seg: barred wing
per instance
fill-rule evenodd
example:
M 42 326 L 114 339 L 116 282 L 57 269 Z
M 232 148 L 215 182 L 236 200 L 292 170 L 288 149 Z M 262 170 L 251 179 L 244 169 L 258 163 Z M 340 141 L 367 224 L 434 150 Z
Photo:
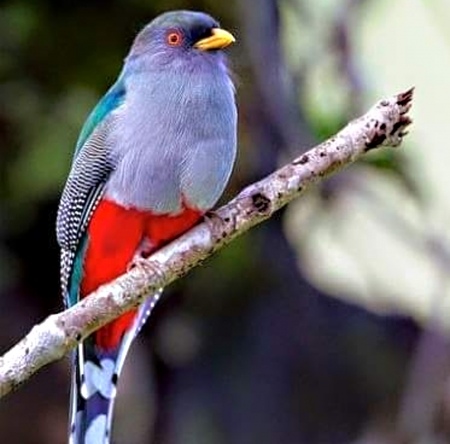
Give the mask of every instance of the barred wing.
M 69 306 L 77 301 L 67 301 L 69 281 L 76 256 L 80 249 L 82 239 L 91 217 L 103 193 L 106 181 L 114 167 L 110 154 L 112 149 L 108 146 L 111 129 L 115 121 L 114 114 L 110 114 L 95 130 L 90 137 L 79 151 L 73 162 L 71 171 L 62 194 L 58 210 L 57 221 L 57 239 L 61 249 L 61 283 L 63 294 Z

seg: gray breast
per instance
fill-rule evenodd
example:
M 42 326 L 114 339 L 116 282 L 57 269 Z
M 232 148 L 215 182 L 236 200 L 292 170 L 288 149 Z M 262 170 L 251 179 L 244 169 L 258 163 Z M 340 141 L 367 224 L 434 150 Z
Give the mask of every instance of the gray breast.
M 233 86 L 224 69 L 220 67 L 216 70 L 197 70 L 189 73 L 180 71 L 162 79 L 160 74 L 139 73 L 127 87 L 127 96 L 116 126 L 110 135 L 117 166 L 106 185 L 106 196 L 123 205 L 159 213 L 175 213 L 180 211 L 183 201 L 193 207 L 203 210 L 209 209 L 217 202 L 229 179 L 236 155 L 236 109 Z

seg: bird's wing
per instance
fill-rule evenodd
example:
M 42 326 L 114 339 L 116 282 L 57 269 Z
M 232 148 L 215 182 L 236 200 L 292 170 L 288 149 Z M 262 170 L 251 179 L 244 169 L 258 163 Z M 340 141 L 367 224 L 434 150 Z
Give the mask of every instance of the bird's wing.
M 68 294 L 69 281 L 72 274 L 77 255 L 83 248 L 83 236 L 92 214 L 103 193 L 106 181 L 114 167 L 113 161 L 110 154 L 111 150 L 108 146 L 110 133 L 116 122 L 118 108 L 124 103 L 125 89 L 123 80 L 120 76 L 117 81 L 100 101 L 91 113 L 83 127 L 77 143 L 70 173 L 63 191 L 58 210 L 57 221 L 57 237 L 61 250 L 61 283 L 64 297 L 68 306 L 73 305 L 78 300 L 78 295 Z
M 74 161 L 77 156 L 96 128 L 115 110 L 124 102 L 125 94 L 125 84 L 123 78 L 123 72 L 116 82 L 99 101 L 90 114 L 84 124 L 80 132 L 76 145 L 74 156 Z

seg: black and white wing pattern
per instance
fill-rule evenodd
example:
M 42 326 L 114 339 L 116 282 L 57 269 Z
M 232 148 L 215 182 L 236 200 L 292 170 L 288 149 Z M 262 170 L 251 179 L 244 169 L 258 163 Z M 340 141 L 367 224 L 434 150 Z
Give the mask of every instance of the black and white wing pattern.
M 61 249 L 61 285 L 66 304 L 70 306 L 77 301 L 69 301 L 67 291 L 73 266 L 81 241 L 91 217 L 103 193 L 106 182 L 114 166 L 111 156 L 110 137 L 111 131 L 116 119 L 113 112 L 103 122 L 99 124 L 81 148 L 75 158 L 60 201 L 57 217 L 57 239 Z

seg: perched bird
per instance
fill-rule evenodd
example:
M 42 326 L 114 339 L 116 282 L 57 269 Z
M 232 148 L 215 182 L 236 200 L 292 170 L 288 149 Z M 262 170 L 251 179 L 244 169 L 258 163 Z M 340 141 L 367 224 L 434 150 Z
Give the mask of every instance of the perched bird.
M 236 156 L 236 137 L 237 115 L 234 89 L 222 49 L 234 42 L 234 37 L 220 27 L 217 21 L 205 13 L 189 11 L 175 11 L 162 14 L 146 26 L 136 37 L 118 79 L 92 111 L 80 133 L 69 175 L 61 198 L 57 219 L 57 236 L 61 251 L 61 280 L 66 304 L 71 306 L 103 284 L 124 273 L 139 256 L 146 256 L 196 224 L 205 212 L 214 206 L 228 182 Z M 147 318 L 159 294 L 150 296 L 138 310 L 127 313 L 94 333 L 81 344 L 74 354 L 71 399 L 70 430 L 69 443 L 74 444 L 105 444 L 109 442 L 116 385 L 129 347 Z

